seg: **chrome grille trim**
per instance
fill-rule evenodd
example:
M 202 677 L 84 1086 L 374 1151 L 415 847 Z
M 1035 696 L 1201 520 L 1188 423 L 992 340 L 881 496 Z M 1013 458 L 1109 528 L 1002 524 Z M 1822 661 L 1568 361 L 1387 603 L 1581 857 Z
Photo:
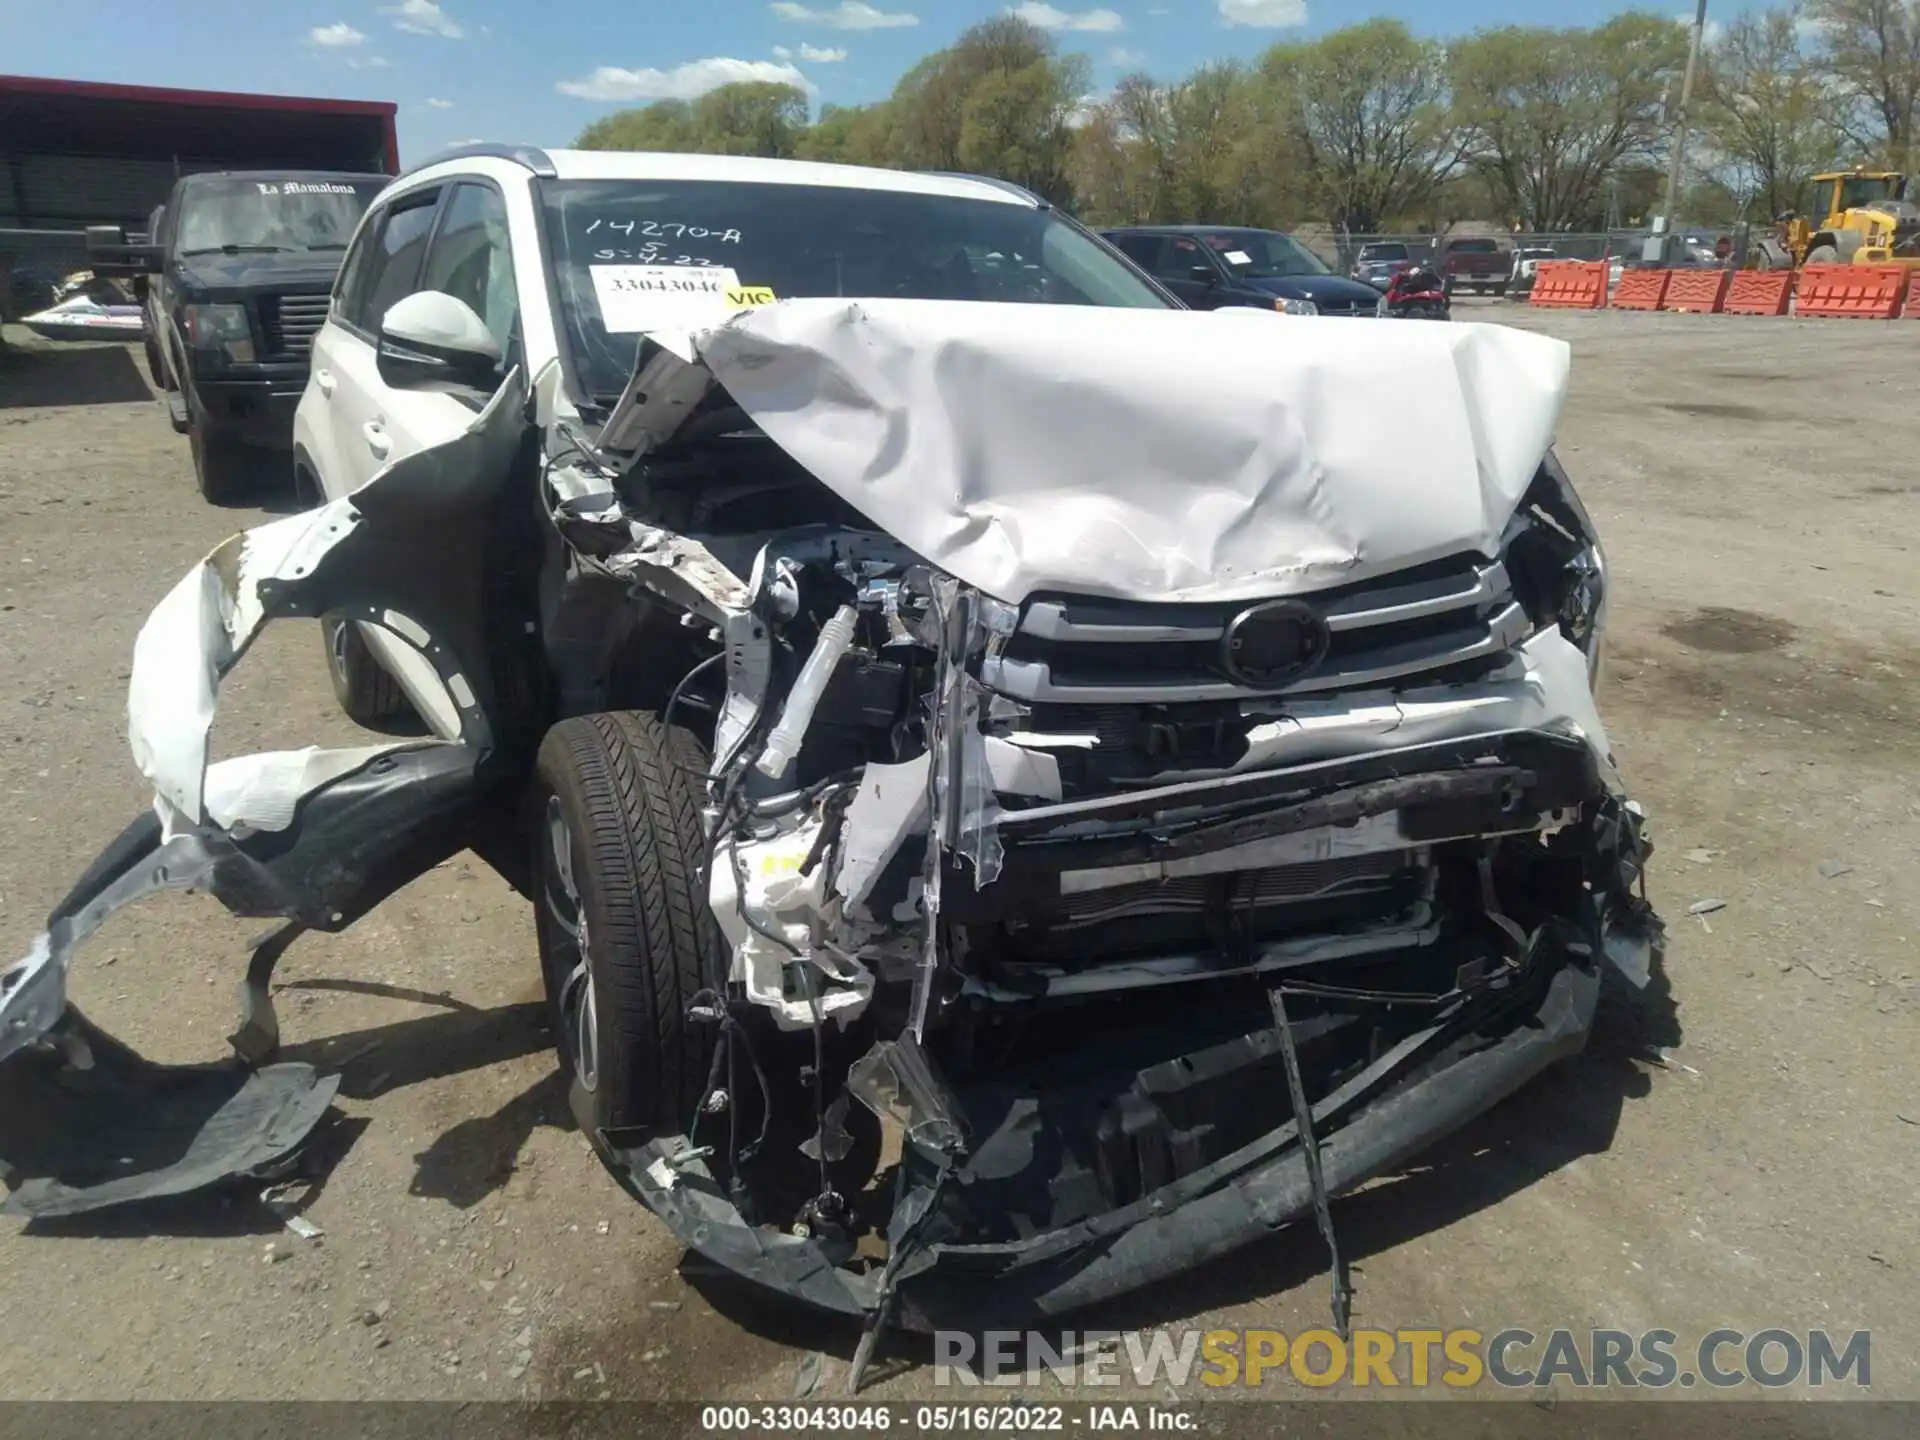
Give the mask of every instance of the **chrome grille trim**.
M 1333 655 L 1298 679 L 1270 688 L 1255 688 L 1227 678 L 1213 656 L 1243 604 L 1137 604 L 1098 597 L 1045 598 L 1028 603 L 1008 643 L 994 647 L 982 662 L 981 680 L 990 688 L 1023 702 L 1086 705 L 1223 701 L 1358 688 L 1497 656 L 1530 634 L 1532 621 L 1516 599 L 1503 561 L 1476 559 L 1437 574 L 1344 587 L 1322 600 L 1310 594 L 1298 598 L 1321 613 L 1334 640 Z

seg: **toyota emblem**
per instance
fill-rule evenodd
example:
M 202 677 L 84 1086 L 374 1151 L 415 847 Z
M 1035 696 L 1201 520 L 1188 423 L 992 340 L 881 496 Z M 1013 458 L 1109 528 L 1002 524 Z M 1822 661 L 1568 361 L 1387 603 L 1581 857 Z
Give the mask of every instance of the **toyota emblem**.
M 1227 674 L 1244 685 L 1256 688 L 1276 688 L 1309 672 L 1325 658 L 1331 638 L 1326 621 L 1310 607 L 1294 599 L 1260 603 L 1241 612 L 1228 626 L 1223 637 L 1222 662 Z

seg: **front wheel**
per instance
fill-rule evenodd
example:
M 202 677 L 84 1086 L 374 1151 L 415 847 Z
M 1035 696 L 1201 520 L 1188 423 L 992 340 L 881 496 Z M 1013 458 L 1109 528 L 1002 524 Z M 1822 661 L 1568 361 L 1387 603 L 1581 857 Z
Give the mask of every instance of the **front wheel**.
M 398 718 L 411 716 L 411 704 L 395 678 L 384 668 L 370 650 L 357 622 L 330 613 L 321 621 L 331 685 L 342 711 L 353 721 L 368 728 L 386 729 Z
M 203 499 L 213 505 L 226 506 L 241 504 L 247 497 L 252 487 L 246 447 L 213 427 L 210 418 L 190 394 L 188 435 L 197 488 Z
M 1831 244 L 1820 244 L 1809 249 L 1804 264 L 1809 266 L 1838 264 L 1840 260 L 1839 253 L 1836 246 Z
M 594 714 L 566 719 L 549 730 L 539 752 L 530 806 L 539 948 L 573 1112 L 591 1141 L 604 1151 L 609 1132 L 638 1130 L 654 1136 L 684 1133 L 704 1095 L 710 1052 L 708 1032 L 690 1022 L 686 1011 L 695 994 L 708 984 L 721 943 L 701 888 L 705 850 L 696 782 L 709 761 L 693 734 L 638 711 Z

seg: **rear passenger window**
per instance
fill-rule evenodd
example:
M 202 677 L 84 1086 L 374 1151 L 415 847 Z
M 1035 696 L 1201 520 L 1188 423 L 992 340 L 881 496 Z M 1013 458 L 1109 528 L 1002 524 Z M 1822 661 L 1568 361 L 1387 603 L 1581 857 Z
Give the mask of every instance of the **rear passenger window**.
M 408 195 L 380 212 L 362 230 L 340 281 L 340 319 L 368 333 L 377 333 L 381 318 L 395 302 L 416 290 L 439 196 L 436 190 L 422 195 Z

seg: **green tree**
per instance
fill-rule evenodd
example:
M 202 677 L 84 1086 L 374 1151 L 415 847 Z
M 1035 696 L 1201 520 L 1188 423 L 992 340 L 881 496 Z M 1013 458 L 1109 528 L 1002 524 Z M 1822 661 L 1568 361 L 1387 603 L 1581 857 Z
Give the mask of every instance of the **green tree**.
M 1005 15 L 971 28 L 952 46 L 922 59 L 898 84 L 889 105 L 895 161 L 905 167 L 938 170 L 970 169 L 1016 182 L 1057 203 L 1069 203 L 1068 174 L 1073 142 L 1071 119 L 1087 81 L 1084 57 L 1059 55 L 1047 33 L 1017 16 Z
M 721 86 L 694 101 L 692 120 L 697 147 L 704 153 L 750 155 L 790 159 L 796 152 L 798 138 L 808 125 L 809 105 L 806 93 L 794 85 L 772 82 L 741 82 Z
M 1820 37 L 1819 63 L 1843 99 L 1839 119 L 1848 136 L 1860 149 L 1896 165 L 1910 165 L 1916 157 L 1915 142 L 1920 123 L 1920 0 L 1810 0 L 1806 13 Z
M 1701 116 L 1712 156 L 1702 168 L 1738 201 L 1749 200 L 1752 212 L 1767 220 L 1792 207 L 1806 179 L 1833 161 L 1837 140 L 1830 117 L 1829 87 L 1802 47 L 1798 9 L 1789 8 L 1745 13 L 1732 22 L 1708 52 Z
M 575 144 L 582 149 L 653 150 L 788 157 L 796 154 L 809 117 L 806 92 L 787 84 L 755 81 L 723 85 L 692 101 L 666 100 L 610 115 L 587 126 Z
M 1449 112 L 1445 48 L 1417 38 L 1398 20 L 1377 19 L 1330 33 L 1316 41 L 1273 46 L 1262 60 L 1264 129 L 1277 136 L 1289 136 L 1309 192 L 1330 223 L 1353 232 L 1372 231 L 1423 206 L 1462 159 L 1465 143 Z
M 1664 101 L 1677 93 L 1688 44 L 1687 28 L 1661 16 L 1629 11 L 1591 30 L 1508 27 L 1476 33 L 1449 48 L 1455 119 L 1469 142 L 1469 159 L 1507 213 L 1528 229 L 1596 228 L 1606 220 L 1606 186 L 1629 162 L 1648 159 L 1668 132 Z
M 583 130 L 575 142 L 576 148 L 601 150 L 688 151 L 696 149 L 692 119 L 692 106 L 682 100 L 664 100 L 638 108 L 621 111 L 594 121 Z

